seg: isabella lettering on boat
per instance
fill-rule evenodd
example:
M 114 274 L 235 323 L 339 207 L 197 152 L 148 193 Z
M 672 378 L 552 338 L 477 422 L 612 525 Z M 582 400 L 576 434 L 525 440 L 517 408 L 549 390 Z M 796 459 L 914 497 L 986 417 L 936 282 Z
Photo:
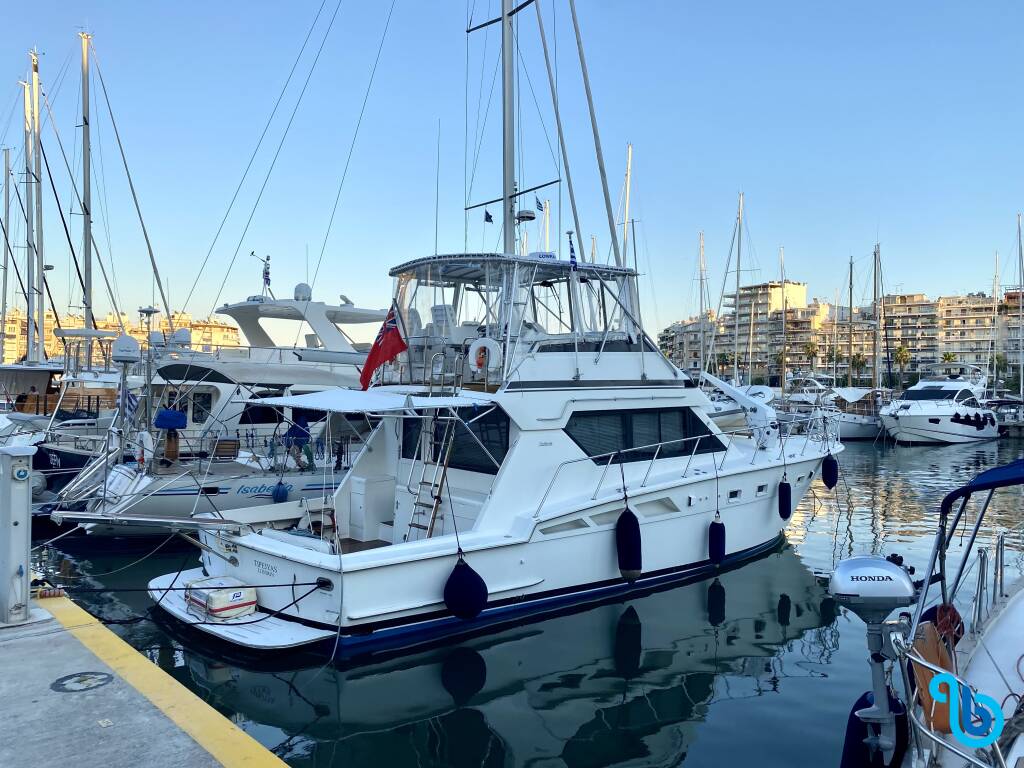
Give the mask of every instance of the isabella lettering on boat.
M 273 492 L 276 485 L 261 484 L 257 485 L 247 486 L 243 485 L 238 488 L 237 493 L 246 495 L 255 494 L 270 494 Z M 285 484 L 286 489 L 290 492 L 295 487 L 291 484 Z

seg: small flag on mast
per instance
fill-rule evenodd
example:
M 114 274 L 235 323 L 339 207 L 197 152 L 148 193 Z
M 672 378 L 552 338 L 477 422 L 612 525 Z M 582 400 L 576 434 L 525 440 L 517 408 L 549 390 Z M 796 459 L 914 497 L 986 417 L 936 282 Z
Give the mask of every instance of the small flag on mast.
M 484 212 L 484 222 L 487 223 L 493 223 L 493 219 L 490 213 L 485 209 Z
M 537 211 L 543 213 L 545 209 L 544 202 L 539 199 L 540 198 L 535 196 L 535 205 Z
M 572 236 L 570 232 L 569 235 L 570 260 L 571 270 L 575 272 L 578 270 L 578 265 L 573 243 Z
M 384 364 L 392 360 L 408 348 L 399 328 L 394 302 L 383 323 L 362 367 L 360 378 L 360 385 L 363 390 L 367 390 L 375 370 Z

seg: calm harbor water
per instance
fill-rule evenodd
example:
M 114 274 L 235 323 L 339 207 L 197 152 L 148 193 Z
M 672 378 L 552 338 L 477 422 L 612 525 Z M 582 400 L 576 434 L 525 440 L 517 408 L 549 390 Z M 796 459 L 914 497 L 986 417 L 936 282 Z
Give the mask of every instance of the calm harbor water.
M 762 766 L 837 765 L 851 703 L 869 686 L 863 623 L 835 609 L 820 578 L 841 556 L 900 552 L 909 564 L 925 568 L 941 496 L 982 470 L 1020 457 L 1024 443 L 1007 440 L 977 446 L 894 448 L 851 443 L 841 457 L 841 485 L 831 493 L 818 483 L 790 520 L 786 544 L 766 557 L 710 580 L 647 594 L 416 653 L 337 666 L 297 654 L 267 662 L 225 657 L 226 650 L 171 624 L 148 620 L 112 625 L 125 639 L 294 767 L 427 766 L 720 766 L 749 761 Z M 139 589 L 153 576 L 193 563 L 194 552 L 164 549 L 136 564 L 155 545 L 101 554 L 72 543 L 46 553 L 45 563 L 58 580 L 94 591 L 76 593 L 75 599 L 103 619 L 128 620 L 147 615 L 150 599 Z M 1020 492 L 997 493 L 990 510 L 990 522 L 1013 528 L 1023 520 Z M 1007 539 L 1008 584 L 1022 574 L 1020 532 Z

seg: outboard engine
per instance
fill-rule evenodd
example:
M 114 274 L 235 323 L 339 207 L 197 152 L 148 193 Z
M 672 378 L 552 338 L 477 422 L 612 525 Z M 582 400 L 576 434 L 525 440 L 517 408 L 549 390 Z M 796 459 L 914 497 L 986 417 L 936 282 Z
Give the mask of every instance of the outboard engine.
M 884 664 L 886 659 L 894 659 L 896 655 L 884 631 L 887 619 L 894 610 L 912 605 L 917 600 L 917 591 L 910 577 L 911 569 L 903 567 L 899 557 L 857 556 L 840 562 L 831 576 L 829 591 L 835 602 L 846 607 L 866 622 L 873 695 L 861 698 L 869 705 L 855 710 L 852 715 L 864 725 L 862 729 L 854 729 L 858 734 L 854 742 L 845 744 L 843 765 L 878 765 L 877 757 L 881 756 L 881 766 L 899 765 L 907 742 L 906 710 L 900 711 L 900 704 L 891 693 L 886 683 Z M 849 754 L 866 749 L 865 760 L 848 760 Z M 903 722 L 898 726 L 897 717 Z

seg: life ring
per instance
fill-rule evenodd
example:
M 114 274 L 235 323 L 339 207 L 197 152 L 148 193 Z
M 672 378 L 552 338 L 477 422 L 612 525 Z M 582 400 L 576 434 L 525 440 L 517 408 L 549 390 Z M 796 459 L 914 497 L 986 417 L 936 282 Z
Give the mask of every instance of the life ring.
M 481 373 L 486 369 L 488 373 L 495 374 L 501 372 L 502 362 L 502 352 L 501 347 L 495 340 L 488 338 L 479 338 L 472 343 L 468 350 L 469 364 L 473 371 Z

